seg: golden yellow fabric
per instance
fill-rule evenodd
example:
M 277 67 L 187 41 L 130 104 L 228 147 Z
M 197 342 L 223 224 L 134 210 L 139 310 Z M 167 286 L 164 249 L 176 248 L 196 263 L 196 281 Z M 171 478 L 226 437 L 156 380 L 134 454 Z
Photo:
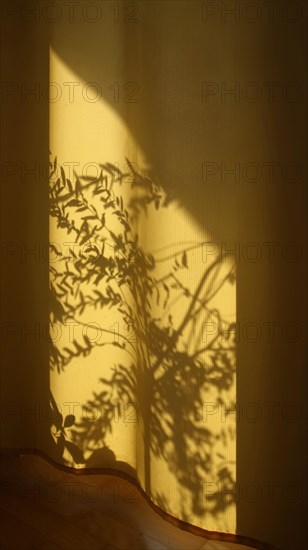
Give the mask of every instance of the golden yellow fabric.
M 22 8 L 5 12 L 5 41 L 14 45 L 15 33 L 26 37 L 31 69 L 19 53 L 11 52 L 3 70 L 3 94 L 6 110 L 3 176 L 5 201 L 2 260 L 5 265 L 4 285 L 11 288 L 4 297 L 2 341 L 5 365 L 2 390 L 3 448 L 37 448 L 61 464 L 81 469 L 111 467 L 135 477 L 154 503 L 173 516 L 206 530 L 243 535 L 291 550 L 292 540 L 272 521 L 273 507 L 284 525 L 291 523 L 301 537 L 300 507 L 306 455 L 303 450 L 306 387 L 303 361 L 305 318 L 301 285 L 304 280 L 305 158 L 306 135 L 303 116 L 306 85 L 305 9 L 297 2 L 268 6 L 266 2 L 155 1 L 76 3 L 75 8 L 58 1 L 58 8 L 37 3 L 36 16 L 26 15 Z

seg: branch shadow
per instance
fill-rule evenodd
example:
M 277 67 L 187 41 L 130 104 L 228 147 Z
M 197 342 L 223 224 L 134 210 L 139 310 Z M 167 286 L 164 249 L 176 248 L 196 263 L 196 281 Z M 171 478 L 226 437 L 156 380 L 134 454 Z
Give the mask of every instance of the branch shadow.
M 228 445 L 235 437 L 234 429 L 227 424 L 215 430 L 209 421 L 210 414 L 206 395 L 215 395 L 214 410 L 231 404 L 226 397 L 233 387 L 235 376 L 235 350 L 234 325 L 225 320 L 213 300 L 223 287 L 235 284 L 234 266 L 227 265 L 220 257 L 205 265 L 200 279 L 193 290 L 184 284 L 180 274 L 189 272 L 190 250 L 183 244 L 180 250 L 168 256 L 163 276 L 157 277 L 157 259 L 141 248 L 132 220 L 152 207 L 157 211 L 168 207 L 170 200 L 162 188 L 148 177 L 137 172 L 128 160 L 129 174 L 110 164 L 101 166 L 101 174 L 96 178 L 77 176 L 72 183 L 61 166 L 59 178 L 54 177 L 58 170 L 56 158 L 51 165 L 50 212 L 63 234 L 75 234 L 75 245 L 65 254 L 54 242 L 50 248 L 57 261 L 50 263 L 51 336 L 57 323 L 63 326 L 69 321 L 91 329 L 91 324 L 84 321 L 85 312 L 96 310 L 102 318 L 107 309 L 120 313 L 126 326 L 130 327 L 130 337 L 120 332 L 99 328 L 102 338 L 91 338 L 89 332 L 65 344 L 51 337 L 51 366 L 61 374 L 75 358 L 88 357 L 96 347 L 115 347 L 124 352 L 130 361 L 116 364 L 111 375 L 100 378 L 91 398 L 84 403 L 82 416 L 77 420 L 70 414 L 64 420 L 51 396 L 51 406 L 56 415 L 54 433 L 59 458 L 63 461 L 64 450 L 68 451 L 74 463 L 87 468 L 110 467 L 122 470 L 136 478 L 138 473 L 131 465 L 119 460 L 108 446 L 108 436 L 119 422 L 134 423 L 143 435 L 144 490 L 156 503 L 163 503 L 163 508 L 168 512 L 167 496 L 154 492 L 151 476 L 151 464 L 154 459 L 164 461 L 173 477 L 190 499 L 182 505 L 181 518 L 188 521 L 190 514 L 201 517 L 205 512 L 218 516 L 234 503 L 234 463 L 228 457 Z M 181 320 L 176 327 L 171 313 L 173 303 L 181 304 Z M 216 479 L 218 490 L 207 496 L 204 490 L 205 482 Z M 204 326 L 216 327 L 214 333 L 204 333 Z M 220 492 L 228 487 L 227 497 Z M 70 428 L 69 437 L 65 433 L 66 426 Z M 129 192 L 122 193 L 128 183 Z M 102 411 L 97 419 L 97 410 Z

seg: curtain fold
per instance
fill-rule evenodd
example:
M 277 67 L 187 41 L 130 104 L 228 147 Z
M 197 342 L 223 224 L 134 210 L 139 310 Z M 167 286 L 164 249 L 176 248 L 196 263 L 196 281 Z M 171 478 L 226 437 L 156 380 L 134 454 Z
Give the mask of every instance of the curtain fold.
M 112 468 L 130 475 L 160 509 L 186 523 L 220 534 L 247 537 L 287 550 L 300 546 L 304 533 L 306 371 L 304 367 L 306 316 L 303 307 L 305 273 L 306 163 L 307 134 L 304 122 L 307 81 L 306 6 L 298 2 L 282 2 L 271 10 L 264 2 L 143 1 L 105 2 L 54 3 L 9 2 L 3 11 L 2 124 L 2 355 L 2 447 L 6 449 L 36 449 L 62 465 L 77 468 Z

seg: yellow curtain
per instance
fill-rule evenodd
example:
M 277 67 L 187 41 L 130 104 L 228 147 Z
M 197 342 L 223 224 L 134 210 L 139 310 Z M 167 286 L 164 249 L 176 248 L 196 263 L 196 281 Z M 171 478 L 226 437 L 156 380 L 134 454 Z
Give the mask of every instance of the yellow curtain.
M 303 483 L 306 460 L 304 445 L 306 393 L 304 360 L 306 316 L 302 306 L 304 293 L 305 159 L 307 138 L 304 121 L 306 82 L 305 4 L 299 2 L 150 0 L 103 2 L 6 2 L 2 14 L 5 55 L 2 72 L 2 102 L 4 107 L 2 252 L 3 310 L 1 333 L 4 366 L 2 381 L 2 448 L 38 451 L 59 464 L 78 469 L 111 468 L 132 476 L 158 508 L 184 522 L 226 538 L 231 534 L 290 550 L 303 538 Z

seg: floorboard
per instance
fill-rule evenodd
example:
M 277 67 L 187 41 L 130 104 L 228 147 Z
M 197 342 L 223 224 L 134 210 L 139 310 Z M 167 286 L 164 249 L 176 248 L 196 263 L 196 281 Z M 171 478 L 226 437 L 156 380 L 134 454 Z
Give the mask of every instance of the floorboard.
M 134 485 L 115 475 L 73 475 L 53 466 L 47 461 L 37 455 L 25 455 L 15 456 L 3 454 L 0 457 L 0 467 L 1 498 L 0 502 L 1 516 L 0 524 L 1 534 L 1 550 L 251 550 L 248 546 L 215 541 L 184 531 L 162 518 L 148 503 Z

